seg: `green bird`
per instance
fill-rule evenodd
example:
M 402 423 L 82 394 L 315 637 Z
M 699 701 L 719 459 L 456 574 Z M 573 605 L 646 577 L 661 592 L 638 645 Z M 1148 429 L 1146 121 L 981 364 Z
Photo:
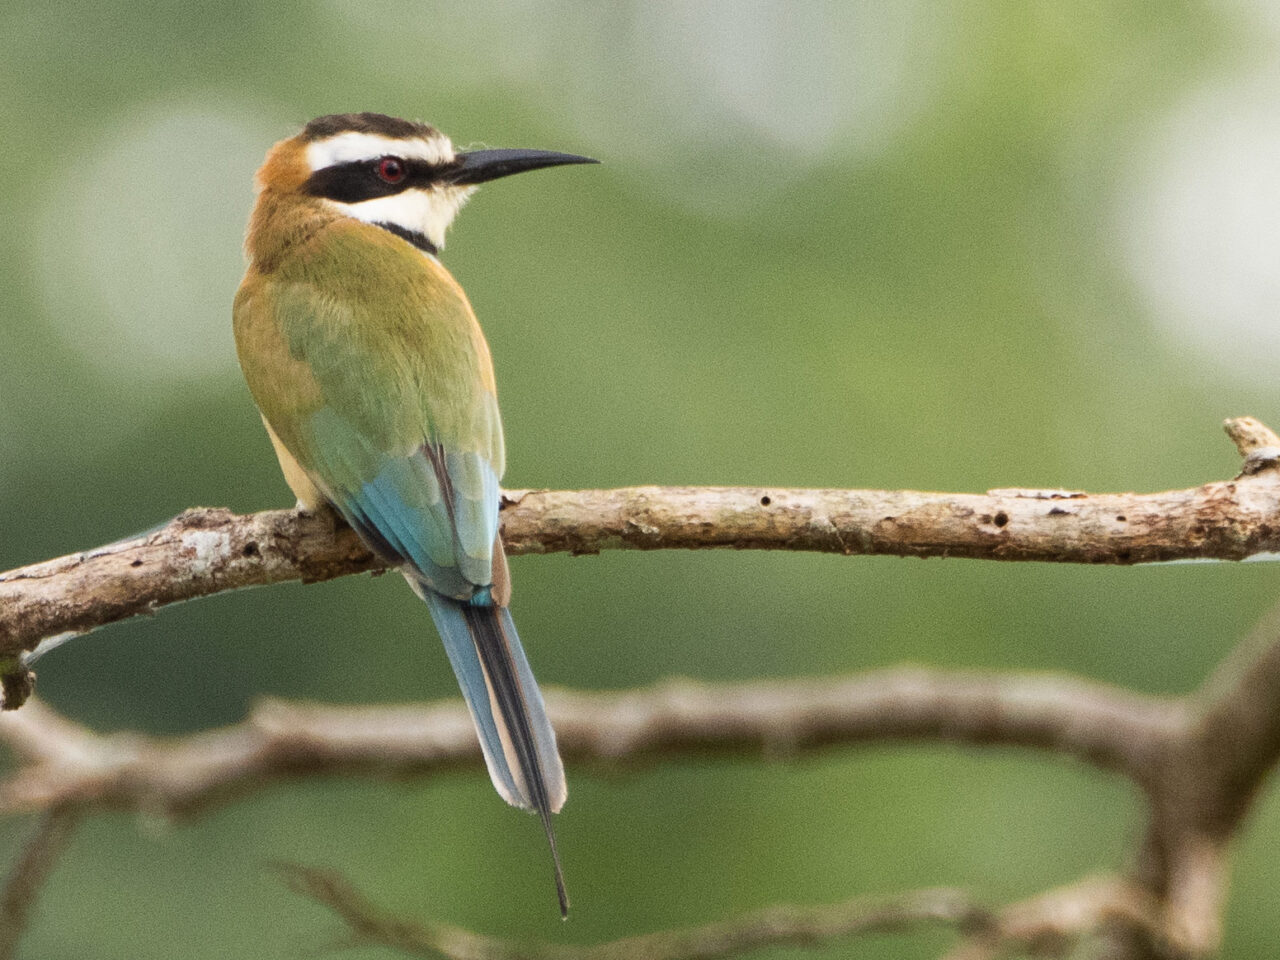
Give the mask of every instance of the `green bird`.
M 569 908 L 551 818 L 566 800 L 566 782 L 554 735 L 508 608 L 511 584 L 498 528 L 499 482 L 504 470 L 503 436 L 490 351 L 464 291 L 438 260 L 447 227 L 478 183 L 552 165 L 596 162 L 585 157 L 534 150 L 455 151 L 450 140 L 431 126 L 374 113 L 323 115 L 272 147 L 256 177 L 257 197 L 245 243 L 250 262 L 234 303 L 234 330 L 240 363 L 291 489 L 305 510 L 333 507 L 375 553 L 398 568 L 429 609 L 472 715 L 491 779 L 505 801 L 538 813 L 548 837 L 562 916 Z

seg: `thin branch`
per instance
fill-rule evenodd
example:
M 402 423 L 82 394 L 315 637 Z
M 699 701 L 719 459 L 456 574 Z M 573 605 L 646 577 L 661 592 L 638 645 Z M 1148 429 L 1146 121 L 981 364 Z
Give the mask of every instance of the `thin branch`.
M 951 888 L 925 889 L 884 896 L 853 898 L 842 903 L 820 906 L 774 905 L 736 917 L 693 928 L 664 931 L 586 946 L 517 942 L 479 934 L 445 924 L 416 921 L 391 915 L 370 901 L 336 871 L 283 864 L 277 868 L 289 888 L 331 910 L 348 928 L 344 946 L 383 946 L 409 955 L 450 960 L 715 960 L 778 947 L 817 948 L 871 934 L 899 932 L 940 925 L 956 930 L 964 938 L 946 960 L 990 960 L 1020 952 L 1042 956 L 1066 956 L 1076 945 L 1118 918 L 1158 933 L 1159 908 L 1154 899 L 1125 879 L 1109 876 L 1091 877 L 993 911 L 962 891 Z
M 1017 953 L 1038 956 L 1074 956 L 1080 942 L 1101 934 L 1113 923 L 1121 921 L 1158 941 L 1163 935 L 1160 904 L 1149 893 L 1128 879 L 1111 876 L 1089 877 L 1012 904 L 995 913 L 990 924 L 976 928 L 945 956 L 945 960 L 994 960 Z
M 1269 429 L 1242 418 L 1227 422 L 1241 450 L 1253 456 L 1248 475 L 1191 489 L 1147 494 L 1092 494 L 1055 490 L 996 490 L 984 495 L 899 491 L 700 487 L 640 487 L 592 491 L 509 491 L 503 513 L 503 539 L 511 554 L 563 552 L 592 553 L 607 549 L 732 548 L 1102 564 L 1127 564 L 1197 558 L 1239 560 L 1260 553 L 1280 553 L 1280 470 L 1264 455 Z M 223 509 L 197 507 L 147 535 L 0 574 L 0 668 L 9 663 L 6 708 L 22 698 L 15 659 L 47 638 L 85 631 L 181 601 L 239 588 L 297 580 L 307 582 L 384 568 L 345 526 L 335 530 L 333 518 L 276 510 L 241 517 Z
M 18 944 L 28 925 L 30 914 L 42 888 L 79 821 L 80 811 L 70 807 L 54 807 L 42 816 L 35 832 L 19 858 L 12 867 L 0 895 L 0 960 L 9 960 L 14 956 Z
M 839 904 L 816 907 L 774 905 L 733 919 L 682 930 L 670 930 L 588 946 L 522 943 L 487 936 L 444 924 L 417 922 L 391 916 L 373 904 L 336 872 L 283 864 L 278 869 L 290 888 L 332 910 L 350 930 L 349 945 L 385 946 L 411 955 L 449 960 L 707 960 L 740 955 L 767 947 L 818 947 L 861 935 L 901 931 L 924 925 L 939 924 L 965 931 L 994 927 L 991 913 L 959 891 L 947 888 L 929 889 L 882 897 L 858 897 Z
M 712 753 L 790 755 L 832 746 L 891 740 L 931 741 L 1028 747 L 1065 754 L 1142 781 L 1182 714 L 1168 702 L 1073 678 L 1044 675 L 986 675 L 900 667 L 837 680 L 799 680 L 717 686 L 678 681 L 624 693 L 548 692 L 548 710 L 566 761 L 616 767 L 664 758 Z M 0 739 L 26 761 L 0 784 L 0 814 L 86 804 L 190 816 L 275 782 L 310 775 L 426 776 L 481 762 L 479 747 L 465 707 L 457 700 L 422 706 L 332 706 L 264 700 L 242 724 L 182 737 L 158 738 L 134 734 L 100 735 L 71 722 L 36 700 L 22 711 L 0 715 Z
M 1207 833 L 1220 836 L 1230 835 L 1250 808 L 1259 787 L 1280 756 L 1280 606 L 1278 603 L 1223 661 L 1191 702 L 1194 720 L 1185 748 L 1213 767 L 1212 776 L 1196 778 L 1211 793 L 1194 797 L 1202 813 L 1201 828 Z
M 1166 914 L 1163 926 L 1166 952 L 1193 957 L 1212 956 L 1218 948 L 1229 880 L 1231 843 L 1270 771 L 1280 757 L 1280 608 L 1277 604 L 1244 642 L 1238 645 L 1197 693 L 1186 699 L 1185 730 L 1168 738 L 1152 756 L 1152 778 L 1147 786 L 1153 810 L 1135 873 L 1143 885 L 1163 898 Z M 1147 942 L 1145 931 L 1127 939 Z M 1139 951 L 1138 956 L 1159 956 Z

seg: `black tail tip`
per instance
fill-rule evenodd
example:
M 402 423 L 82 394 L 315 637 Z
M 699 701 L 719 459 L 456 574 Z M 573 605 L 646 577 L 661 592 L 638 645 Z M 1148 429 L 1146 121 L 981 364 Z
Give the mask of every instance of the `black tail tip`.
M 562 920 L 567 920 L 569 911 L 570 903 L 561 869 L 557 856 L 555 864 L 555 883 L 561 917 Z

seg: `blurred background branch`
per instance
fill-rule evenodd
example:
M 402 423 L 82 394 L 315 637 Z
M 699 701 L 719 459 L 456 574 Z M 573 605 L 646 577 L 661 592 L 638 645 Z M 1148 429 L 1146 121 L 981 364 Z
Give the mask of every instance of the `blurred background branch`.
M 953 891 L 930 891 L 819 908 L 778 907 L 694 930 L 665 932 L 593 947 L 521 946 L 450 927 L 404 920 L 374 906 L 336 872 L 285 868 L 290 885 L 335 911 L 351 928 L 353 941 L 445 958 L 721 957 L 789 943 L 812 945 L 868 933 L 898 930 L 926 921 L 952 924 L 964 937 L 949 958 L 997 957 L 1019 948 L 1047 956 L 1067 956 L 1088 940 L 1113 957 L 1210 957 L 1220 945 L 1229 846 L 1280 749 L 1280 635 L 1274 622 L 1258 630 L 1199 693 L 1183 698 L 1150 698 L 1068 677 L 962 674 L 907 668 L 849 678 L 710 687 L 685 681 L 619 694 L 550 691 L 547 701 L 566 759 L 580 768 L 601 769 L 724 750 L 779 760 L 817 749 L 887 741 L 941 741 L 979 746 L 1018 746 L 1048 750 L 1127 776 L 1143 789 L 1150 806 L 1149 831 L 1131 877 L 1088 879 L 991 912 Z M 343 707 L 267 701 L 236 727 L 164 740 L 131 733 L 95 734 L 38 702 L 0 718 L 0 737 L 20 763 L 0 784 L 0 814 L 45 811 L 43 824 L 10 876 L 0 930 L 15 944 L 30 905 L 75 817 L 112 808 L 185 819 L 282 780 L 336 774 L 396 778 L 427 775 L 483 762 L 462 702 L 396 707 Z
M 1017 954 L 1060 957 L 1075 956 L 1111 924 L 1120 920 L 1160 937 L 1157 910 L 1146 893 L 1120 877 L 1095 876 L 995 910 L 981 905 L 963 891 L 947 888 L 925 889 L 875 897 L 861 897 L 830 905 L 801 907 L 779 904 L 745 915 L 693 928 L 658 932 L 584 947 L 505 941 L 442 924 L 430 924 L 390 915 L 366 898 L 339 872 L 283 864 L 278 870 L 290 888 L 326 907 L 347 925 L 348 933 L 338 946 L 382 946 L 403 954 L 449 960 L 715 960 L 748 955 L 765 948 L 791 946 L 815 949 L 873 935 L 899 934 L 927 926 L 942 926 L 960 934 L 960 941 L 942 960 L 992 960 Z
M 83 811 L 82 805 L 54 805 L 48 806 L 39 818 L 35 829 L 22 852 L 11 866 L 0 896 L 0 960 L 9 960 L 14 957 L 42 888 L 71 837 Z
M 887 741 L 933 741 L 977 745 L 1029 747 L 1067 755 L 1144 783 L 1154 776 L 1154 760 L 1179 729 L 1180 703 L 1142 696 L 1069 677 L 948 672 L 901 667 L 843 679 L 781 680 L 731 686 L 669 681 L 647 690 L 591 693 L 553 689 L 546 699 L 564 757 L 590 769 L 625 768 L 683 756 L 723 753 L 786 760 L 815 750 Z M 263 700 L 240 725 L 175 738 L 155 738 L 133 733 L 102 735 L 75 724 L 36 699 L 21 711 L 0 715 L 0 739 L 24 763 L 0 782 L 0 814 L 24 813 L 72 803 L 185 818 L 280 781 L 318 775 L 356 775 L 396 778 L 428 776 L 479 762 L 479 749 L 462 702 L 397 706 L 336 706 Z
M 774 906 L 743 916 L 695 928 L 654 933 L 585 947 L 535 943 L 515 943 L 442 924 L 427 924 L 389 915 L 352 886 L 347 879 L 335 871 L 280 864 L 279 872 L 290 888 L 328 908 L 348 925 L 349 936 L 340 942 L 345 946 L 371 945 L 390 948 L 402 954 L 450 960 L 714 960 L 745 955 L 767 947 L 794 946 L 814 948 L 866 935 L 902 932 L 919 925 L 936 924 L 999 939 L 996 916 L 960 891 L 940 888 L 876 898 L 864 897 L 824 907 Z

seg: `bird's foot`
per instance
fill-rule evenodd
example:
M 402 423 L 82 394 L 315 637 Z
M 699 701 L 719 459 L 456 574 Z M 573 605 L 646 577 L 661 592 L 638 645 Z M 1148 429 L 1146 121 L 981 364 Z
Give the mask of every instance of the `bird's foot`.
M 312 507 L 300 499 L 295 504 L 294 512 L 301 519 L 315 518 L 326 526 L 328 533 L 331 538 L 335 536 L 342 522 L 340 516 L 326 501 Z

